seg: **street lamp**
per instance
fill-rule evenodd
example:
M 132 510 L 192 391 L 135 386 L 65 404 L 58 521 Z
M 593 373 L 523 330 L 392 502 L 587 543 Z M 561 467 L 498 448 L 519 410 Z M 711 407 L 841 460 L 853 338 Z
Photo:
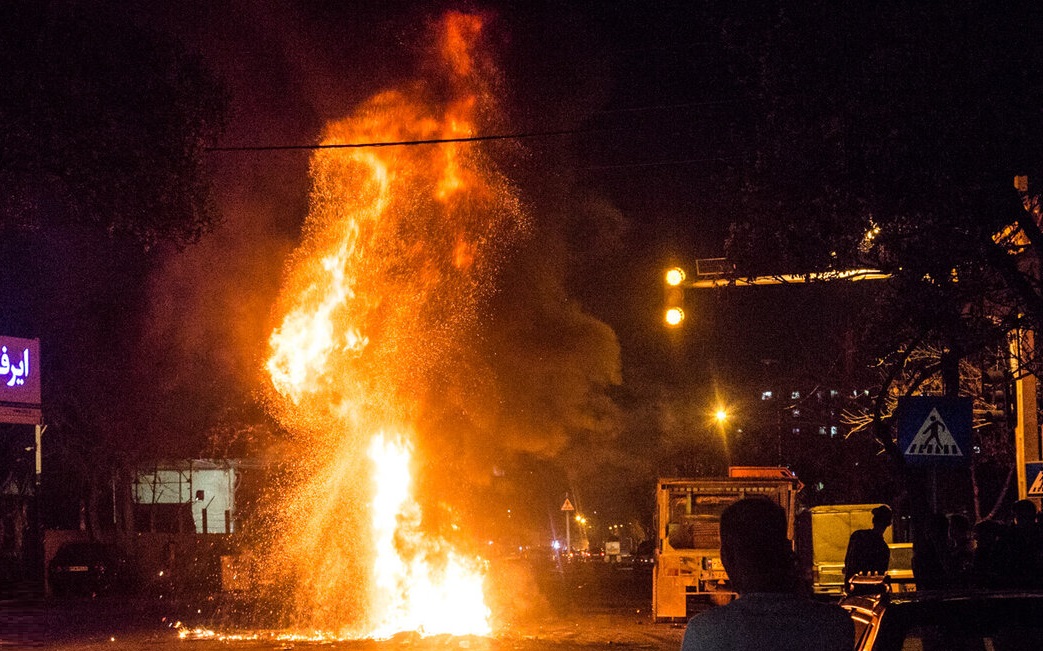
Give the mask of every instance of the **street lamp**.
M 729 466 L 731 465 L 731 456 L 726 426 L 727 422 L 730 418 L 730 414 L 727 408 L 723 405 L 718 405 L 712 415 L 713 420 L 716 424 L 717 432 L 721 440 L 726 460 Z

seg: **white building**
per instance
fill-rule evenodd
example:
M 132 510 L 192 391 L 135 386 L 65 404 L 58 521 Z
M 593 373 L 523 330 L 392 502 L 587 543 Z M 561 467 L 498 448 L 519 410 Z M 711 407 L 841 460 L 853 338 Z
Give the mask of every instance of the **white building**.
M 198 459 L 162 463 L 138 470 L 133 487 L 133 499 L 136 504 L 145 506 L 181 504 L 190 505 L 195 533 L 224 534 L 234 533 L 236 528 L 235 493 L 239 478 L 239 460 L 205 460 Z

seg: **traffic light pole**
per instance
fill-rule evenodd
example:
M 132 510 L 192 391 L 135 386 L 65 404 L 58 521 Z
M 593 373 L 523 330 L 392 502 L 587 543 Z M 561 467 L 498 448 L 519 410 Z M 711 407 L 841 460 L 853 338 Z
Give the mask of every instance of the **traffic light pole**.
M 847 281 L 851 282 L 869 280 L 882 280 L 890 278 L 890 274 L 879 270 L 869 269 L 855 269 L 850 270 L 803 274 L 783 274 L 749 277 L 751 278 L 720 278 L 722 277 L 696 279 L 685 284 L 684 288 L 704 288 L 737 287 L 763 285 L 795 284 L 840 281 Z
M 727 266 L 723 258 L 697 260 L 696 279 L 687 279 L 684 271 L 678 267 L 668 270 L 666 277 L 666 320 L 670 326 L 679 326 L 684 319 L 683 294 L 686 289 L 705 289 L 838 281 L 884 280 L 890 277 L 888 273 L 874 269 L 858 269 L 801 274 L 781 274 L 741 278 L 728 276 L 723 269 Z M 1026 462 L 1043 461 L 1043 442 L 1038 421 L 1037 380 L 1033 374 L 1019 373 L 1015 384 L 1017 421 L 1014 431 L 1018 499 L 1027 499 L 1028 481 L 1026 474 Z M 1034 354 L 1034 336 L 1032 330 L 1021 330 L 1011 341 L 1012 364 L 1017 367 L 1018 361 Z M 702 273 L 703 267 L 711 271 Z M 1040 502 L 1038 495 L 1034 500 Z

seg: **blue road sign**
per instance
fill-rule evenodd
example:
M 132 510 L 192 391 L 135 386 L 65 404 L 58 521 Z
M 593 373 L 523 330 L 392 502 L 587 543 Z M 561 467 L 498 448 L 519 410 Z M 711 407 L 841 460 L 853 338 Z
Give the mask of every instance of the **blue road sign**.
M 898 434 L 899 444 L 907 463 L 914 465 L 964 465 L 969 463 L 971 453 L 972 411 L 972 399 L 924 396 L 899 397 L 898 408 Z
M 1038 461 L 1034 462 L 1025 462 L 1026 474 L 1026 479 L 1027 497 L 1034 498 L 1038 498 L 1043 497 L 1043 461 Z

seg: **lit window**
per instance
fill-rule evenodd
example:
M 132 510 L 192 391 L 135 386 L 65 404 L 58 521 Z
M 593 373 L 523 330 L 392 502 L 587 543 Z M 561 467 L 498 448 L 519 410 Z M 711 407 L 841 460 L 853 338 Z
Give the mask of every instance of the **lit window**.
M 791 399 L 800 399 L 801 396 L 800 391 L 792 391 L 791 394 Z
M 835 437 L 838 435 L 839 431 L 837 426 L 831 426 L 830 429 L 830 435 L 831 437 Z
M 792 411 L 792 415 L 795 419 L 796 418 L 800 417 L 801 411 L 800 413 L 800 409 L 793 409 Z
M 769 400 L 773 399 L 773 392 L 771 391 L 763 391 L 761 397 L 762 400 Z
M 824 426 L 820 426 L 819 429 L 819 434 L 823 436 L 827 435 L 827 428 Z
M 799 427 L 793 427 L 792 429 L 792 433 L 795 434 L 800 434 L 801 432 L 801 428 Z
M 838 390 L 832 389 L 830 391 L 830 397 L 833 398 L 837 398 L 839 394 Z

